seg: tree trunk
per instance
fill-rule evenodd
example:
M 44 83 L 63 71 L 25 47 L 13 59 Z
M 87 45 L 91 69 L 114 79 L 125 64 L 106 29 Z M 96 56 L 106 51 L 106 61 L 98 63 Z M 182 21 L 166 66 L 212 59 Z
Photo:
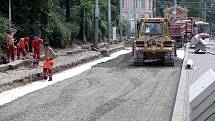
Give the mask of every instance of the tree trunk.
M 70 0 L 66 0 L 66 18 L 68 22 L 70 18 Z

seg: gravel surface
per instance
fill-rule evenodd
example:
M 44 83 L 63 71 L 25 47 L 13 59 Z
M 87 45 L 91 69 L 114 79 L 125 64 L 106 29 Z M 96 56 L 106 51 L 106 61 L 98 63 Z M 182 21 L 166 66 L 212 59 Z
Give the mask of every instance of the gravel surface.
M 174 105 L 174 102 L 182 64 L 182 59 L 176 59 L 176 63 L 174 67 L 152 66 L 134 66 L 130 63 L 131 59 L 131 54 L 126 54 L 105 63 L 98 64 L 91 69 L 77 76 L 58 83 L 25 96 L 8 104 L 4 105 L 0 107 L 0 121 L 170 121 Z

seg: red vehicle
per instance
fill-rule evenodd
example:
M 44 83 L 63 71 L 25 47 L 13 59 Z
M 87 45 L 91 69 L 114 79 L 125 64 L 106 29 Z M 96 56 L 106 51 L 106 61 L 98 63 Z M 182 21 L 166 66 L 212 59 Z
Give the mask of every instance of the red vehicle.
M 193 31 L 193 21 L 190 17 L 189 19 L 183 19 L 184 22 L 186 22 L 186 33 L 187 35 L 190 34 L 192 35 Z
M 171 39 L 175 40 L 176 42 L 176 47 L 182 47 L 183 45 L 183 43 L 186 38 L 191 39 L 193 34 L 193 20 L 192 18 L 188 18 L 188 14 L 189 10 L 186 8 L 180 7 L 182 6 L 177 6 L 176 8 L 175 17 L 173 13 L 174 9 L 174 6 L 167 8 L 163 11 L 164 13 L 164 17 L 168 19 L 170 22 L 170 33 Z
M 170 34 L 172 39 L 177 41 L 175 42 L 177 43 L 176 46 L 178 47 L 182 47 L 183 45 L 183 40 L 186 38 L 191 38 L 192 36 L 193 31 L 192 26 L 192 19 L 188 19 L 187 18 L 183 19 L 178 19 L 174 21 L 170 22 Z

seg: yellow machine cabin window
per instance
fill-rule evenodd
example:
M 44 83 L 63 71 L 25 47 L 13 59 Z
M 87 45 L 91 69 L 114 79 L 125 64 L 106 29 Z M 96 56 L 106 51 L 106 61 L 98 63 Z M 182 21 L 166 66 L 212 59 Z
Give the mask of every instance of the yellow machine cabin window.
M 151 35 L 149 36 L 158 35 L 162 35 L 163 33 L 163 24 L 161 23 L 145 23 L 145 35 Z

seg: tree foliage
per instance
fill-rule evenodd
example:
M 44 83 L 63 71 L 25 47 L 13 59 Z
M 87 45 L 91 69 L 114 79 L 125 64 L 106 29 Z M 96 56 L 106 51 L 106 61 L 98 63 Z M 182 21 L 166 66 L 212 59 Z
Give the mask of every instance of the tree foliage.
M 94 8 L 95 4 L 94 0 L 35 0 L 12 0 L 12 17 L 13 27 L 17 28 L 18 30 L 16 37 L 17 38 L 24 36 L 30 36 L 31 39 L 35 36 L 41 36 L 45 41 L 49 41 L 52 46 L 59 47 L 63 47 L 74 42 L 74 40 L 78 40 L 82 39 L 83 27 L 83 8 L 85 5 L 86 11 L 86 30 L 87 38 L 89 41 L 93 39 L 94 23 Z M 8 21 L 4 18 L 8 18 L 8 0 L 1 0 L 0 3 L 0 34 L 1 32 L 0 38 L 0 42 L 4 40 L 5 32 L 8 28 Z M 100 13 L 99 24 L 100 30 L 103 40 L 107 34 L 107 0 L 99 0 L 99 7 Z M 119 13 L 119 1 L 112 0 L 112 16 L 113 16 L 112 20 L 114 25 L 116 25 Z

